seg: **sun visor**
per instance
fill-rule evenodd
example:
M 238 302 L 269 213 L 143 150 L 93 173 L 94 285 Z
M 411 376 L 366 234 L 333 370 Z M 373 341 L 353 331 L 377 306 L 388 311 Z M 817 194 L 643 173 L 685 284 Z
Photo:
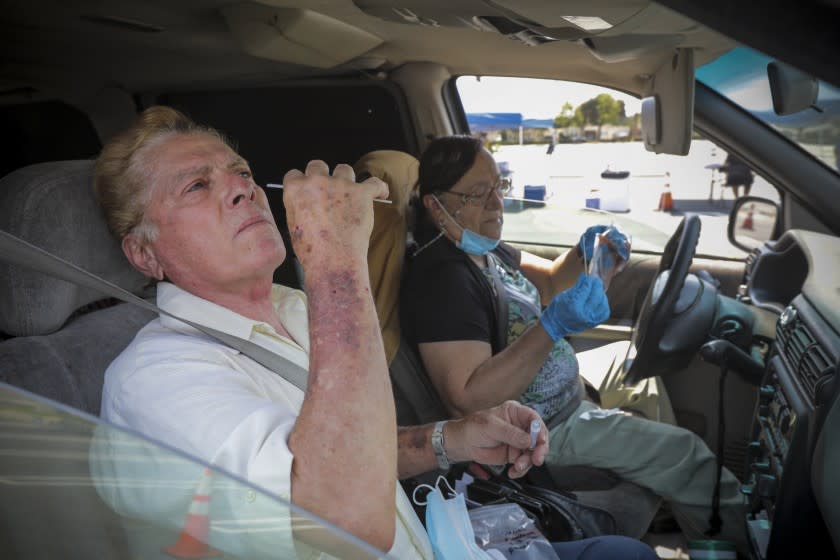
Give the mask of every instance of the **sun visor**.
M 242 3 L 222 7 L 221 11 L 234 37 L 247 53 L 261 58 L 319 68 L 330 68 L 347 62 L 382 44 L 382 39 L 363 30 L 315 11 L 304 9 L 279 8 L 253 3 Z
M 649 119 L 642 118 L 642 132 L 645 139 L 645 147 L 648 151 L 685 156 L 689 151 L 693 128 L 694 100 L 694 54 L 692 49 L 681 48 L 676 50 L 658 70 L 647 79 L 642 97 L 656 100 L 651 105 L 652 112 Z M 645 123 L 655 126 L 657 130 L 645 130 Z
M 662 52 L 663 50 L 675 48 L 684 42 L 685 36 L 677 34 L 659 34 L 655 35 L 629 35 L 595 36 L 583 38 L 582 42 L 597 59 L 610 63 L 623 62 Z

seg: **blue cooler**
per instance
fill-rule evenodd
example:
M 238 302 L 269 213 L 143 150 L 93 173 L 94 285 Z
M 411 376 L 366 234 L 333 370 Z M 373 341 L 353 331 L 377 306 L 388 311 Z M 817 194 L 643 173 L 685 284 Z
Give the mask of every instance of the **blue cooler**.
M 546 185 L 525 185 L 523 198 L 528 200 L 541 201 L 545 201 L 546 191 Z
M 600 193 L 598 189 L 591 189 L 587 195 L 585 199 L 585 207 L 592 209 L 600 209 L 601 205 Z

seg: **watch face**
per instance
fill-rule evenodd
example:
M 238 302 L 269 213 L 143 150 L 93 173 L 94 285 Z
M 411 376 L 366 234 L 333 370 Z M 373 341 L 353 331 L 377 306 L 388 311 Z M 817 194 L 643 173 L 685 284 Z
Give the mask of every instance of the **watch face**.
M 779 317 L 779 323 L 781 327 L 786 327 L 793 323 L 797 315 L 796 309 L 792 306 L 787 306 Z

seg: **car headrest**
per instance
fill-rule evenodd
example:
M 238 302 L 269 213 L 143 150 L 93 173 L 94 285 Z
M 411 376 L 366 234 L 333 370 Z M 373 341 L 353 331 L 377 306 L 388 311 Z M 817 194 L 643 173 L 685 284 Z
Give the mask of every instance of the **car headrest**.
M 21 168 L 0 179 L 0 229 L 16 236 L 136 294 L 141 292 L 148 280 L 132 267 L 123 254 L 118 242 L 109 232 L 93 193 L 93 160 L 73 160 L 35 164 Z M 43 335 L 58 330 L 78 308 L 104 298 L 101 293 L 27 269 L 0 262 L 0 331 L 13 336 Z
M 400 341 L 399 317 L 398 313 L 400 284 L 406 245 L 407 227 L 407 210 L 410 194 L 418 179 L 419 160 L 407 153 L 391 150 L 378 150 L 364 154 L 354 166 L 357 177 L 372 176 L 381 179 L 389 185 L 391 205 L 374 203 L 374 222 L 368 254 L 368 264 L 374 300 L 382 332 L 386 355 L 389 365 L 396 354 Z
M 393 207 L 403 216 L 405 215 L 410 195 L 418 179 L 419 162 L 417 158 L 405 152 L 394 150 L 375 150 L 364 155 L 353 165 L 358 179 L 363 179 L 362 175 L 371 176 L 381 179 L 389 185 L 389 198 L 393 203 Z

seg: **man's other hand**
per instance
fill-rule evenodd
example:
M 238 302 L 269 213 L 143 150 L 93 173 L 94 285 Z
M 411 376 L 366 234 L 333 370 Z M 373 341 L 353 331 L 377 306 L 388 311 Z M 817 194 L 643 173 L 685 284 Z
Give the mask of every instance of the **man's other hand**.
M 448 422 L 444 429 L 444 438 L 447 455 L 454 461 L 474 461 L 484 464 L 511 464 L 508 473 L 511 478 L 520 478 L 534 465 L 542 465 L 549 448 L 548 439 L 548 430 L 539 415 L 532 409 L 515 401 L 507 401 L 498 406 L 471 414 L 463 418 Z M 530 445 L 529 428 L 533 420 L 538 420 L 541 427 L 534 450 L 529 449 Z

